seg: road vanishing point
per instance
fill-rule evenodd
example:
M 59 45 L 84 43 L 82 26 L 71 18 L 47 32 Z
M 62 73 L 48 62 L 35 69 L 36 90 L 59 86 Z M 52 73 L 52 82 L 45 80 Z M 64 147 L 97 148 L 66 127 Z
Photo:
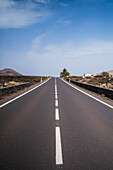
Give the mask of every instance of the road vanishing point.
M 59 78 L 51 78 L 46 81 L 32 89 L 13 99 L 5 103 L 0 106 L 0 170 L 113 170 L 113 106 L 107 104 L 103 102 L 97 100 L 89 95 L 85 94 L 80 90 L 71 86 L 67 83 Z

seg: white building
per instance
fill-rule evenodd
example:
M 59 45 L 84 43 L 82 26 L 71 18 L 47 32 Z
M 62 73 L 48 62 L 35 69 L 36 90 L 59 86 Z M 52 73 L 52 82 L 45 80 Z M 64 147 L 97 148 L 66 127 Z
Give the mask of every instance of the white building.
M 84 73 L 83 78 L 90 77 L 92 77 L 92 74 L 90 74 Z

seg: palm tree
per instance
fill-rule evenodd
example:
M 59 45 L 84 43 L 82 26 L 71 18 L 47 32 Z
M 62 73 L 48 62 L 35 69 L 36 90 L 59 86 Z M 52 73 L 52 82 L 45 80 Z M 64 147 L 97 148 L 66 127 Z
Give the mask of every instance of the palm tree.
M 70 76 L 70 75 L 69 71 L 68 73 L 65 67 L 62 72 L 59 74 L 64 77 Z
M 67 76 L 70 76 L 70 73 L 68 72 L 67 71 L 65 75 Z
M 66 68 L 64 68 L 63 71 L 64 75 L 67 71 Z

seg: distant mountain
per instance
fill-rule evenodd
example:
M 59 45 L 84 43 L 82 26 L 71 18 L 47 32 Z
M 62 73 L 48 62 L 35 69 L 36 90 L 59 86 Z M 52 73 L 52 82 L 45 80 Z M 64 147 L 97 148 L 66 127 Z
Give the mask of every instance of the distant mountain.
M 0 71 L 0 75 L 11 76 L 20 76 L 21 74 L 12 69 L 8 68 L 1 70 Z

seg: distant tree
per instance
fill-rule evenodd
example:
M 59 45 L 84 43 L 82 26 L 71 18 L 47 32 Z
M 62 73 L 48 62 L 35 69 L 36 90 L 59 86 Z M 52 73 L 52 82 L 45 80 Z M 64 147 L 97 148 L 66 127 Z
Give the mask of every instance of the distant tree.
M 64 75 L 62 71 L 60 74 L 62 77 Z
M 67 71 L 66 68 L 64 68 L 63 71 L 64 75 Z
M 103 77 L 109 77 L 109 73 L 107 72 L 103 72 L 101 73 Z
M 70 75 L 69 71 L 68 73 L 65 67 L 62 72 L 59 74 L 64 77 L 70 76 Z
M 70 76 L 70 73 L 68 72 L 67 71 L 65 75 L 67 76 Z

